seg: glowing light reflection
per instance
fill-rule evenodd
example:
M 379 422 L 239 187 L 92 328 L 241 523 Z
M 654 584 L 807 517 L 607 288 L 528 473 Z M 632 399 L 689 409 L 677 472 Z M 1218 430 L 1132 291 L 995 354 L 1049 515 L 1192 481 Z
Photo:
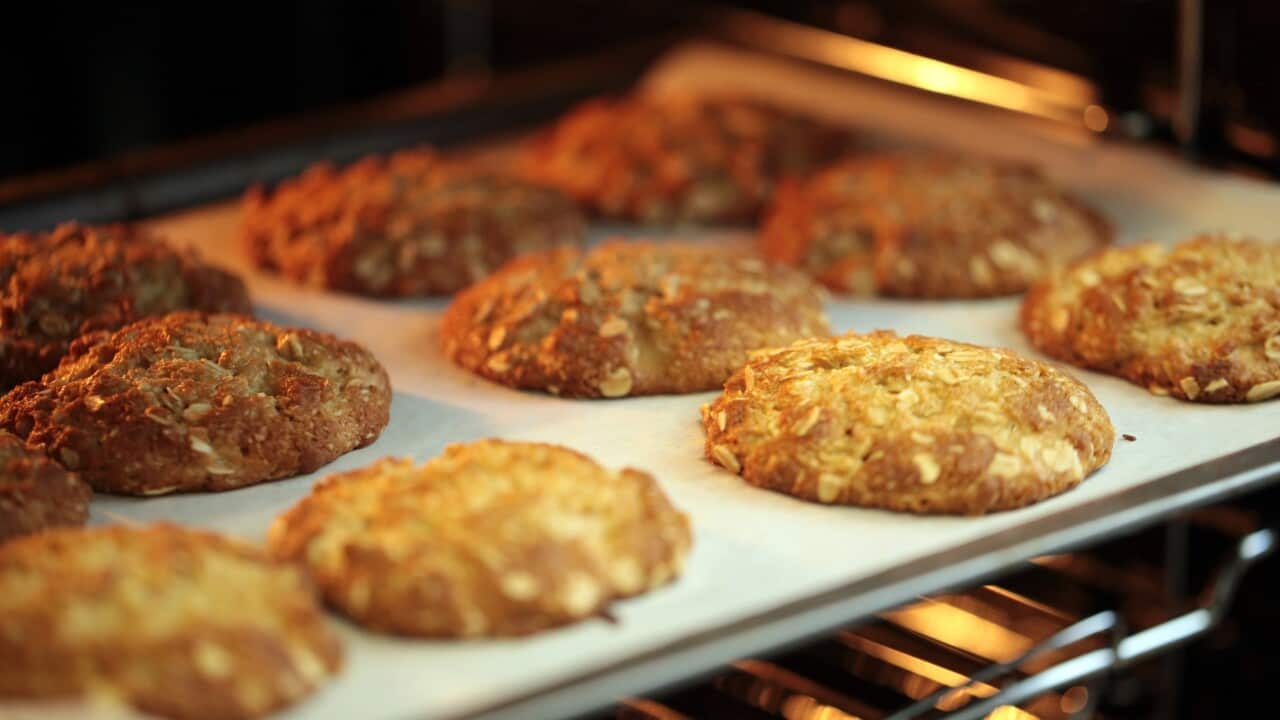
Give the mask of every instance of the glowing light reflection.
M 883 614 L 887 619 L 903 627 L 944 643 L 967 651 L 984 658 L 1004 662 L 1014 659 L 1032 647 L 1033 641 L 1029 638 L 1000 625 L 950 605 L 933 602 L 923 602 Z
M 1052 89 L 1028 85 L 994 75 L 836 33 L 776 22 L 764 26 L 748 21 L 731 22 L 733 31 L 756 42 L 765 43 L 794 56 L 806 58 L 873 77 L 938 93 L 1074 124 L 1098 120 L 1098 110 L 1106 116 L 1105 110 L 1093 104 L 1093 92 L 1082 82 L 1057 82 Z M 1091 115 L 1085 106 L 1096 109 Z

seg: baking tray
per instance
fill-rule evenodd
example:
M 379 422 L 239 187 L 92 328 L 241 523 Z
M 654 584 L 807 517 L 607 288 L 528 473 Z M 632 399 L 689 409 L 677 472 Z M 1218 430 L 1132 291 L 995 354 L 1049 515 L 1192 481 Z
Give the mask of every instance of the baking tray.
M 458 642 L 411 640 L 367 633 L 334 617 L 348 652 L 344 673 L 314 698 L 283 714 L 289 718 L 562 717 L 601 708 L 619 697 L 696 676 L 733 659 L 798 641 L 928 592 L 971 582 L 1037 555 L 1087 543 L 1268 482 L 1280 473 L 1280 401 L 1251 406 L 1200 406 L 1157 397 L 1117 379 L 1073 369 L 1110 412 L 1118 433 L 1135 435 L 1136 442 L 1118 441 L 1110 464 L 1073 491 L 1025 509 L 978 518 L 924 517 L 806 503 L 751 487 L 703 459 L 698 407 L 716 394 L 580 401 L 510 390 L 473 377 L 447 363 L 439 349 L 440 300 L 386 302 L 302 290 L 251 270 L 236 247 L 237 207 L 228 202 L 156 219 L 153 224 L 178 242 L 198 246 L 208 258 L 243 273 L 263 318 L 330 331 L 366 344 L 388 368 L 395 392 L 390 424 L 375 444 L 342 457 L 318 473 L 227 493 L 139 499 L 99 496 L 93 507 L 94 522 L 170 520 L 261 541 L 272 518 L 297 501 L 324 474 L 363 466 L 384 455 L 435 456 L 445 444 L 492 436 L 566 444 L 612 466 L 631 465 L 652 472 L 677 505 L 690 514 L 697 538 L 683 577 L 672 586 L 614 606 L 615 621 L 591 620 L 526 639 Z M 1049 173 L 1101 207 L 1116 224 L 1121 243 L 1147 238 L 1173 240 L 1198 230 L 1226 228 L 1268 236 L 1280 201 L 1280 187 L 1196 170 L 1171 157 L 995 111 L 904 91 L 725 46 L 692 43 L 673 50 L 652 68 L 643 82 L 654 90 L 732 90 L 759 95 L 868 130 L 890 143 L 925 144 L 1040 162 Z M 827 308 L 836 331 L 890 328 L 1030 351 L 1015 327 L 1016 300 L 920 302 L 834 299 Z M 747 237 L 745 231 L 675 231 L 678 235 L 730 241 Z M 626 228 L 595 227 L 597 238 Z

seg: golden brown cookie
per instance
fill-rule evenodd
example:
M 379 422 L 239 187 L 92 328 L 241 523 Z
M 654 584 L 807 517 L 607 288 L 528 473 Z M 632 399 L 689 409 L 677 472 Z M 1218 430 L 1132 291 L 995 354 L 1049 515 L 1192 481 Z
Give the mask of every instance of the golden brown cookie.
M 351 449 L 372 443 L 388 421 L 391 392 L 385 370 L 365 348 L 320 332 L 278 326 L 240 316 L 176 313 L 132 324 L 114 333 L 80 338 L 60 366 L 40 381 L 23 384 L 0 399 L 0 426 L 27 440 L 104 492 L 145 495 L 198 490 L 225 490 L 313 471 Z
M 921 513 L 977 514 L 1020 507 L 1070 489 L 1108 461 L 1115 434 L 1107 414 L 1084 385 L 1052 367 L 1003 350 L 926 337 L 877 333 L 803 341 L 772 353 L 761 353 L 730 378 L 721 397 L 702 408 L 707 457 L 757 486 L 808 500 Z
M 242 213 L 242 239 L 253 262 L 301 284 L 375 296 L 417 296 L 452 293 L 482 278 L 517 254 L 564 244 L 579 244 L 584 236 L 584 220 L 572 201 L 558 191 L 457 161 L 447 161 L 425 148 L 366 158 L 340 171 L 322 162 L 269 191 L 254 187 L 245 196 Z
M 692 541 L 688 519 L 673 507 L 649 474 L 633 470 L 609 471 L 578 452 L 552 445 L 487 440 L 448 446 L 443 454 L 417 467 L 411 460 L 387 458 L 369 467 L 324 479 L 303 501 L 276 520 L 269 535 L 269 550 L 277 557 L 303 563 L 319 583 L 328 601 L 367 628 L 406 635 L 461 637 L 525 635 L 599 614 L 614 600 L 643 593 L 672 581 L 680 572 Z
M 1255 402 L 1280 396 L 1280 244 L 1223 235 L 1199 235 L 1170 247 L 1151 243 L 1111 249 L 1084 259 L 1044 280 L 1028 293 L 1021 308 L 1021 327 L 1033 345 L 1050 356 L 1078 365 L 1123 377 L 1158 394 L 1207 403 Z
M 0 234 L 0 393 L 23 381 L 35 379 L 56 366 L 75 338 L 90 332 L 116 329 L 141 318 L 184 309 L 250 313 L 250 304 L 243 282 L 232 274 L 204 264 L 193 251 L 173 249 L 160 240 L 130 226 L 84 226 L 69 222 L 48 233 Z
M 121 702 L 160 716 L 197 720 L 259 717 L 308 696 L 341 668 L 341 646 L 327 625 L 313 589 L 299 568 L 269 560 L 256 548 L 216 535 L 162 524 L 145 527 L 117 526 L 46 531 L 0 545 L 0 692 L 0 698 L 53 700 L 85 697 Z
M 919 298 L 971 298 L 1020 293 L 1048 271 L 1106 245 L 1112 237 L 1109 225 L 1095 212 L 1051 183 L 1034 169 L 939 155 L 888 154 L 859 157 L 841 161 L 804 182 L 787 182 L 775 195 L 758 241 L 767 258 L 799 267 L 830 287 L 843 292 Z
M 456 296 L 443 317 L 442 331 L 445 353 L 459 365 L 496 382 L 519 388 L 535 388 L 572 397 L 612 397 L 664 393 L 685 393 L 716 389 L 753 349 L 785 344 L 800 338 L 829 334 L 821 290 L 802 274 L 788 268 L 769 265 L 747 251 L 689 243 L 624 242 L 616 239 L 583 252 L 563 249 L 528 255 L 513 261 L 497 273 Z
M 0 544 L 8 539 L 53 527 L 83 525 L 88 517 L 88 506 L 93 492 L 82 480 L 45 456 L 42 452 L 28 447 L 22 440 L 7 432 L 0 430 Z
M 602 216 L 653 223 L 694 222 L 753 222 L 776 182 L 785 175 L 806 174 L 852 145 L 848 133 L 804 116 L 747 98 L 674 96 L 658 97 L 634 96 L 620 99 L 593 99 L 571 110 L 548 131 L 530 143 L 521 162 L 526 176 L 562 189 Z

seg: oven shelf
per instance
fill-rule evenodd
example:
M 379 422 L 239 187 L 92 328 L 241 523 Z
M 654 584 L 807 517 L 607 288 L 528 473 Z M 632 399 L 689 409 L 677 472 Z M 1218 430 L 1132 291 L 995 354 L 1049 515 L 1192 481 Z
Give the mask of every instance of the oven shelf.
M 615 711 L 618 720 L 678 720 L 701 717 L 740 717 L 756 719 L 961 720 L 1051 720 L 1093 717 L 1112 677 L 1210 634 L 1223 624 L 1247 571 L 1276 550 L 1277 529 L 1262 526 L 1247 512 L 1222 505 L 1147 532 L 1162 536 L 1166 566 L 1149 563 L 1136 568 L 1089 551 L 1043 558 L 998 583 L 926 598 L 779 657 L 740 660 L 708 683 L 661 697 L 624 700 Z M 1185 532 L 1193 526 L 1198 546 L 1227 546 L 1192 601 L 1167 597 L 1168 578 L 1187 575 Z M 1149 610 L 1161 605 L 1158 620 Z

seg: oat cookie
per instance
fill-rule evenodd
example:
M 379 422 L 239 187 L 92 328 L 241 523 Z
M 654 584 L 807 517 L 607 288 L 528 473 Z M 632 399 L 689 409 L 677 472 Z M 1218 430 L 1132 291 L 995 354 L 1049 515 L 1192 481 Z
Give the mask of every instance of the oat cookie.
M 443 317 L 442 334 L 446 355 L 463 367 L 491 380 L 517 388 L 535 388 L 572 397 L 612 397 L 665 393 L 685 393 L 716 389 L 755 348 L 782 345 L 800 338 L 829 334 L 821 290 L 802 274 L 788 268 L 773 266 L 742 250 L 688 243 L 625 242 L 617 239 L 584 252 L 562 249 L 520 257 L 486 280 L 457 295 Z
M 1021 326 L 1033 345 L 1049 355 L 1079 366 L 1117 375 L 1159 394 L 1206 403 L 1256 402 L 1280 396 L 1280 244 L 1223 235 L 1199 235 L 1170 247 L 1149 243 L 1108 250 L 1087 258 L 1046 279 L 1029 292 L 1021 308 Z
M 563 244 L 580 244 L 585 232 L 583 219 L 572 201 L 560 192 L 460 161 L 447 160 L 424 148 L 366 158 L 340 171 L 321 162 L 269 191 L 256 187 L 247 193 L 243 202 L 242 239 L 252 261 L 300 284 L 376 296 L 419 296 L 452 293 L 481 278 L 517 254 Z
M 141 318 L 184 309 L 250 313 L 250 304 L 243 282 L 232 274 L 204 264 L 194 252 L 174 249 L 159 239 L 130 226 L 86 226 L 68 222 L 49 233 L 0 233 L 0 393 L 23 381 L 35 379 L 56 366 L 75 338 L 92 331 L 113 330 Z
M 271 561 L 255 548 L 211 534 L 165 525 L 144 527 L 119 526 L 53 530 L 0 544 L 0 668 L 0 698 L 63 700 L 85 697 L 126 703 L 148 714 L 193 720 L 259 717 L 302 699 L 339 670 L 342 647 L 328 628 L 312 588 L 300 568 Z
M 805 174 L 851 146 L 849 134 L 804 116 L 746 98 L 673 96 L 655 97 L 635 96 L 621 99 L 595 99 L 573 109 L 528 147 L 521 164 L 529 177 L 561 188 L 602 216 L 653 223 L 692 222 L 753 222 L 776 181 L 786 175 Z
M 93 491 L 82 480 L 8 432 L 0 431 L 0 542 L 51 527 L 83 525 L 88 516 L 88 506 Z
M 679 574 L 692 541 L 688 519 L 672 506 L 650 475 L 634 470 L 609 471 L 578 452 L 554 445 L 486 440 L 448 446 L 441 455 L 420 466 L 407 459 L 387 458 L 367 468 L 329 477 L 273 524 L 268 543 L 274 556 L 303 563 L 317 580 L 329 602 L 368 628 L 406 635 L 462 637 L 524 635 L 598 614 L 613 600 L 643 593 L 672 581 Z
M 787 182 L 775 196 L 758 240 L 767 258 L 800 267 L 835 290 L 862 295 L 878 294 L 916 298 L 976 298 L 1020 293 L 1050 270 L 1110 243 L 1111 227 L 1095 212 L 1048 181 L 1034 169 L 940 155 L 886 154 L 860 157 L 839 162 L 805 182 Z
M 1070 489 L 1108 461 L 1115 434 L 1107 414 L 1084 385 L 1052 367 L 1003 350 L 926 337 L 876 333 L 803 341 L 772 353 L 761 353 L 730 378 L 721 397 L 702 408 L 707 456 L 751 484 L 813 501 L 923 513 L 977 514 L 1020 507 Z
M 64 362 L 40 381 L 20 385 L 0 400 L 0 425 L 39 447 L 102 492 L 143 495 L 200 490 L 225 490 L 313 471 L 351 449 L 372 443 L 388 421 L 391 392 L 385 370 L 365 348 L 321 332 L 283 327 L 239 316 L 177 313 L 132 324 L 112 334 L 85 337 L 75 343 Z

